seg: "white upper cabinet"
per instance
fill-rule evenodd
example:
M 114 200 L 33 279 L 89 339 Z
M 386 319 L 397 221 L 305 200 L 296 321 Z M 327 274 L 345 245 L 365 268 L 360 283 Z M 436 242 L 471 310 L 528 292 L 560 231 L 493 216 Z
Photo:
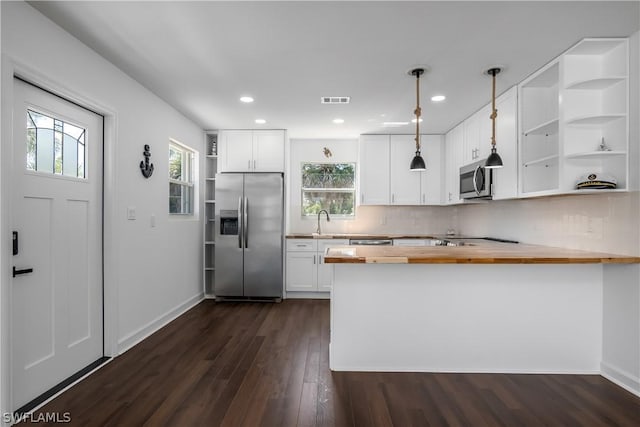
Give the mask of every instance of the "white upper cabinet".
M 443 204 L 454 204 L 461 203 L 459 188 L 459 169 L 463 162 L 464 125 L 464 123 L 460 123 L 446 134 L 444 143 L 445 147 L 445 185 L 443 199 Z
M 444 154 L 443 146 L 444 142 L 444 135 L 422 135 L 421 144 L 422 154 L 426 164 L 426 171 L 420 172 L 421 178 L 421 204 L 426 205 L 438 205 L 442 203 L 443 184 L 444 184 L 443 174 Z
M 390 193 L 392 205 L 417 205 L 421 204 L 421 172 L 411 171 L 410 164 L 415 154 L 416 148 L 415 135 L 390 135 Z M 422 152 L 423 157 L 426 157 L 426 153 Z
M 442 198 L 444 204 L 454 204 L 461 203 L 459 192 L 459 171 L 460 167 L 467 164 L 484 160 L 489 156 L 491 148 L 491 102 L 445 134 L 444 186 Z M 493 170 L 494 181 L 493 192 L 493 199 L 503 199 L 514 198 L 518 196 L 517 121 L 517 88 L 515 85 L 496 99 L 496 108 L 498 112 L 496 122 L 496 148 L 503 161 L 503 167 Z
M 253 131 L 253 170 L 257 172 L 284 172 L 284 157 L 285 135 L 283 130 L 266 130 L 262 131 Z
M 252 149 L 252 131 L 238 130 L 224 130 L 219 133 L 218 138 L 218 146 L 219 172 L 238 171 L 249 171 L 251 166 L 251 162 L 253 158 Z
M 490 119 L 491 111 L 490 103 L 475 113 L 463 122 L 464 135 L 463 152 L 463 164 L 467 164 L 475 162 L 488 157 L 490 150 L 491 123 Z
M 517 148 L 518 144 L 517 125 L 517 87 L 515 86 L 496 99 L 496 108 L 498 112 L 496 122 L 496 149 L 503 161 L 503 168 L 493 169 L 493 200 L 516 198 L 518 195 L 518 169 Z M 490 148 L 490 134 L 486 140 L 485 145 Z M 491 123 L 487 115 L 487 122 Z M 487 150 L 487 157 L 490 150 Z
M 224 130 L 219 133 L 219 172 L 284 172 L 284 159 L 285 135 L 284 130 Z
M 415 154 L 415 135 L 361 135 L 359 147 L 359 177 L 360 193 L 359 204 L 364 205 L 428 205 L 441 203 L 442 167 L 442 150 L 443 138 L 439 135 L 421 135 L 421 152 L 427 167 L 426 171 L 420 172 L 410 171 L 410 164 Z
M 359 143 L 359 178 L 360 195 L 359 202 L 363 205 L 388 205 L 390 201 L 390 177 L 389 172 L 390 168 L 389 155 L 389 135 L 361 135 Z

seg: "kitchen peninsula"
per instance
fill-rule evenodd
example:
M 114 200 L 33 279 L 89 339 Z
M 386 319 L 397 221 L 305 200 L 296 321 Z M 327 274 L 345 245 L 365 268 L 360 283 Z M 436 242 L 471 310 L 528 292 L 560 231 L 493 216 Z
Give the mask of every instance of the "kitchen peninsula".
M 638 342 L 638 337 L 609 337 L 608 328 L 624 334 L 624 325 L 615 325 L 620 319 L 611 318 L 606 302 L 607 288 L 619 286 L 637 286 L 640 279 L 640 257 L 616 255 L 531 245 L 490 242 L 478 239 L 453 247 L 359 247 L 347 246 L 328 249 L 324 262 L 335 264 L 331 301 L 331 328 L 330 365 L 332 370 L 370 371 L 459 372 L 600 373 L 608 370 L 605 355 L 610 353 L 606 347 L 617 346 L 620 338 Z M 634 313 L 638 313 L 638 301 L 631 301 Z

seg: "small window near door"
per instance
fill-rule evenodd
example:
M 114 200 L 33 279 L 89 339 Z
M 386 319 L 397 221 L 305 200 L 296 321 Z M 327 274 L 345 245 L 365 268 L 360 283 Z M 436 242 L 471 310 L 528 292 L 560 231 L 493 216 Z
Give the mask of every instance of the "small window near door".
M 169 145 L 169 213 L 175 215 L 193 215 L 194 197 L 194 152 L 179 144 L 172 142 Z
M 66 122 L 62 120 L 27 108 L 27 132 L 26 155 L 26 166 L 27 170 L 64 176 L 68 177 L 86 179 L 86 174 L 85 162 L 86 158 L 86 129 Z
M 302 216 L 313 216 L 323 209 L 327 210 L 332 216 L 343 217 L 353 217 L 355 213 L 355 164 L 351 163 L 303 163 L 301 168 L 302 176 Z

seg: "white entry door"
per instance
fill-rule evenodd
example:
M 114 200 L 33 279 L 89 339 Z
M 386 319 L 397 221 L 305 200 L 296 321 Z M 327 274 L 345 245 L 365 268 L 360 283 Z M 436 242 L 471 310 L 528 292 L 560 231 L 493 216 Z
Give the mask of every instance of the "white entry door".
M 14 411 L 101 357 L 103 353 L 102 238 L 102 171 L 103 117 L 14 78 L 14 109 L 12 203 L 14 244 L 17 236 L 17 253 L 12 258 L 14 273 L 11 292 L 12 332 L 12 386 Z

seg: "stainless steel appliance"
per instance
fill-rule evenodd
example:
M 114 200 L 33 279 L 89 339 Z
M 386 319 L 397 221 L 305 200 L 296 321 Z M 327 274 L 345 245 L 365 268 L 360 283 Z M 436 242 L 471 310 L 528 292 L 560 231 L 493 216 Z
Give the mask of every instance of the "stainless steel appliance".
M 349 241 L 349 245 L 390 245 L 394 244 L 392 239 L 368 239 L 362 238 L 364 239 L 350 239 Z
M 484 168 L 485 160 L 483 160 L 460 167 L 460 197 L 463 199 L 488 199 L 492 198 L 492 188 L 493 184 L 492 177 L 492 169 Z
M 278 299 L 282 298 L 283 278 L 283 211 L 283 175 L 278 173 L 224 173 L 216 175 L 216 207 L 215 214 L 216 228 L 215 279 L 214 292 L 217 299 Z

